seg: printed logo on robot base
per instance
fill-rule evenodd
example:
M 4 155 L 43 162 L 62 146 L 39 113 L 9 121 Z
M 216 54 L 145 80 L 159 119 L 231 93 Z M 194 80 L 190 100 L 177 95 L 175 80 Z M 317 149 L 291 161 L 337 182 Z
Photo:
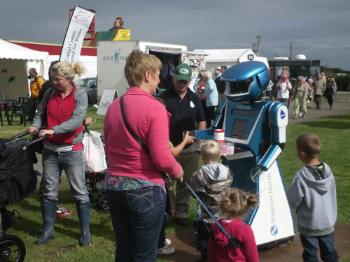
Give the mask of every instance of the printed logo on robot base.
M 272 225 L 270 229 L 271 234 L 272 236 L 276 236 L 278 233 L 278 227 L 276 225 Z
M 286 115 L 285 111 L 281 110 L 280 113 L 281 120 L 282 118 L 283 120 L 286 116 Z

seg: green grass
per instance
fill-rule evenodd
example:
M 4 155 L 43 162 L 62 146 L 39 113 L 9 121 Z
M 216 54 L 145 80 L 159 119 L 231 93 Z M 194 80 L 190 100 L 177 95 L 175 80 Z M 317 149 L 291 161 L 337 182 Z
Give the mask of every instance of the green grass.
M 63 179 L 60 192 L 60 204 L 70 209 L 73 213 L 71 217 L 64 219 L 57 219 L 55 230 L 55 240 L 44 246 L 36 246 L 32 243 L 39 236 L 42 224 L 41 220 L 40 207 L 38 194 L 36 191 L 23 200 L 8 208 L 11 210 L 16 210 L 15 223 L 7 232 L 23 239 L 27 249 L 27 254 L 26 261 L 33 261 L 37 262 L 44 261 L 97 261 L 101 262 L 114 260 L 114 235 L 108 211 L 95 210 L 93 208 L 91 216 L 91 228 L 93 243 L 91 247 L 82 248 L 78 246 L 78 238 L 80 233 L 76 211 L 75 207 L 72 200 L 67 181 Z M 337 185 L 338 205 L 338 223 L 350 224 L 350 179 L 348 175 L 348 170 L 350 170 L 350 163 L 349 159 L 350 151 L 350 116 L 340 116 L 320 119 L 319 121 L 288 126 L 287 133 L 287 143 L 281 156 L 280 161 L 285 177 L 286 184 L 289 184 L 295 172 L 300 168 L 302 164 L 298 159 L 296 155 L 295 144 L 295 140 L 298 135 L 307 132 L 313 132 L 319 135 L 322 142 L 321 159 L 329 164 L 336 178 Z M 25 130 L 23 126 L 14 125 L 10 127 L 0 127 L 0 137 L 10 137 L 17 132 Z M 99 116 L 96 121 L 89 128 L 102 131 L 103 125 L 103 119 Z M 167 234 L 174 234 L 176 226 L 171 223 L 167 229 Z M 94 110 L 90 109 L 88 115 L 94 116 Z M 194 218 L 194 212 L 192 208 L 189 215 Z M 344 258 L 344 261 L 350 261 L 350 258 Z
M 338 222 L 349 224 L 350 222 L 350 194 L 349 190 L 350 186 L 350 179 L 349 175 L 350 165 L 349 157 L 350 153 L 350 116 L 337 116 L 335 117 L 323 118 L 318 121 L 289 126 L 287 132 L 287 143 L 280 159 L 281 166 L 286 178 L 287 185 L 289 184 L 294 174 L 302 165 L 301 161 L 297 158 L 296 153 L 295 140 L 298 135 L 307 132 L 313 132 L 319 135 L 322 145 L 320 159 L 326 162 L 331 168 L 336 179 L 338 204 Z

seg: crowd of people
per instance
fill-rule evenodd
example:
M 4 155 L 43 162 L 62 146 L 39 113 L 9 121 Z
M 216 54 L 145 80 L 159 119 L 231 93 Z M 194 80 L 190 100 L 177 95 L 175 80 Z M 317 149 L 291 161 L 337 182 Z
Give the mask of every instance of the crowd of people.
M 311 78 L 307 79 L 303 76 L 298 76 L 296 80 L 291 80 L 288 69 L 284 68 L 276 84 L 272 83 L 268 94 L 266 94 L 269 99 L 274 99 L 283 103 L 289 108 L 292 103 L 293 105 L 292 117 L 295 119 L 304 118 L 308 110 L 314 107 L 317 111 L 321 109 L 321 105 L 322 97 L 326 98 L 329 110 L 332 110 L 335 95 L 337 91 L 337 87 L 335 79 L 331 77 L 327 78 L 324 73 L 317 74 L 315 79 Z
M 129 87 L 123 95 L 112 102 L 107 111 L 104 123 L 104 138 L 106 158 L 108 165 L 105 183 L 107 199 L 116 242 L 115 261 L 155 261 L 157 255 L 168 255 L 176 252 L 165 235 L 167 203 L 169 192 L 168 177 L 176 181 L 174 222 L 180 225 L 189 225 L 188 213 L 190 197 L 184 182 L 189 183 L 211 210 L 225 230 L 241 244 L 236 248 L 228 248 L 229 240 L 204 209 L 198 210 L 197 230 L 197 247 L 201 254 L 201 261 L 259 261 L 258 251 L 251 227 L 244 222 L 244 217 L 249 209 L 257 204 L 257 196 L 232 187 L 234 176 L 227 167 L 222 164 L 220 143 L 212 140 L 202 143 L 199 155 L 197 145 L 188 131 L 210 127 L 217 108 L 224 100 L 225 83 L 219 78 L 226 67 L 216 68 L 213 77 L 210 71 L 200 71 L 193 93 L 189 87 L 192 76 L 192 68 L 184 63 L 174 67 L 169 60 L 164 67 L 156 56 L 134 50 L 127 58 L 124 71 Z M 81 235 L 78 241 L 80 246 L 89 246 L 92 242 L 89 223 L 90 217 L 90 202 L 85 179 L 82 149 L 83 126 L 88 105 L 86 92 L 77 88 L 73 78 L 84 71 L 80 64 L 57 62 L 50 67 L 50 84 L 36 108 L 36 114 L 28 130 L 29 134 L 44 136 L 43 171 L 40 188 L 41 208 L 43 223 L 42 233 L 36 241 L 39 246 L 53 239 L 61 171 L 64 170 L 67 175 L 79 218 Z M 302 244 L 304 248 L 303 256 L 305 261 L 317 256 L 317 243 L 320 243 L 321 257 L 328 261 L 337 261 L 338 257 L 333 244 L 334 223 L 337 215 L 334 177 L 328 165 L 318 159 L 320 148 L 319 138 L 313 134 L 307 134 L 297 138 L 298 157 L 306 164 L 296 175 L 288 192 L 288 197 L 291 207 L 297 209 Z M 285 69 L 276 85 L 276 99 L 288 106 L 293 88 L 296 90 L 294 99 L 295 107 L 294 117 L 303 117 L 307 111 L 309 99 L 314 99 L 317 109 L 320 104 L 318 96 L 327 95 L 334 97 L 336 90 L 332 78 L 328 83 L 322 75 L 313 80 L 299 76 L 295 88 L 290 81 L 289 74 Z M 160 77 L 164 77 L 169 87 L 156 98 Z M 331 109 L 334 100 L 327 98 Z M 200 154 L 204 165 L 199 166 Z M 316 189 L 309 194 L 311 187 Z

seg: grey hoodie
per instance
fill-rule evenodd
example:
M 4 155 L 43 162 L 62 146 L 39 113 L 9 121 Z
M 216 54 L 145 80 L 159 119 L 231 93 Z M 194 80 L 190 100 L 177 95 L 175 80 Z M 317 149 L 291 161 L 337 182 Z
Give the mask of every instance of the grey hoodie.
M 218 216 L 220 212 L 220 207 L 221 193 L 227 188 L 232 187 L 233 177 L 229 169 L 229 168 L 220 163 L 215 164 L 210 164 L 202 166 L 199 170 L 195 171 L 191 181 L 191 185 L 193 189 L 212 212 L 214 215 Z M 208 215 L 207 215 L 203 209 L 201 214 L 205 222 L 211 223 L 214 222 L 210 220 Z
M 337 209 L 336 188 L 335 179 L 329 166 L 321 161 L 324 166 L 323 170 L 312 166 L 305 166 L 298 171 L 294 177 L 291 185 L 287 193 L 287 197 L 291 208 L 295 209 L 297 214 L 299 229 L 301 234 L 318 236 L 319 235 L 324 235 L 332 233 L 334 229 L 333 228 L 337 218 Z M 311 171 L 316 171 L 321 172 L 321 176 L 315 175 Z

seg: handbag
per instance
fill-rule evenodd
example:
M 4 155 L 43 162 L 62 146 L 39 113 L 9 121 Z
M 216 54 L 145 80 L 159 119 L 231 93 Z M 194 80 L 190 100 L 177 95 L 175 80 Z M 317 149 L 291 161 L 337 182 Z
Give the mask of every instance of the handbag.
M 103 143 L 101 139 L 101 134 L 98 132 L 89 130 L 84 132 L 84 136 L 82 142 L 84 146 L 84 158 L 85 170 L 92 173 L 101 172 L 102 172 L 107 169 L 107 165 L 106 163 L 104 147 Z
M 166 199 L 166 211 L 169 216 L 174 216 L 175 212 L 175 192 L 171 188 L 172 181 L 171 181 L 170 177 L 165 174 L 167 173 L 163 173 L 164 181 L 165 179 Z M 130 134 L 131 134 L 134 139 L 143 149 L 143 150 L 149 154 L 149 151 L 147 146 L 136 134 L 131 128 L 127 119 L 124 108 L 124 104 L 123 100 L 124 96 L 120 96 L 120 107 L 122 118 L 126 128 Z

